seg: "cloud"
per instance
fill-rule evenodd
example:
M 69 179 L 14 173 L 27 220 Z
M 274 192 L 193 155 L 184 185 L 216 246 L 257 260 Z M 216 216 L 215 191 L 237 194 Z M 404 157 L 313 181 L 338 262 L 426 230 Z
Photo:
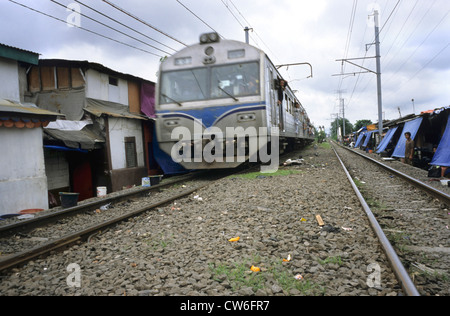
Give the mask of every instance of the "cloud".
M 376 76 L 370 73 L 343 78 L 341 85 L 339 77 L 331 77 L 341 71 L 341 64 L 335 59 L 369 56 L 375 56 L 374 45 L 366 52 L 366 44 L 374 42 L 374 28 L 370 25 L 371 3 L 378 3 L 380 10 L 382 68 L 383 110 L 387 119 L 397 118 L 399 105 L 406 114 L 412 106 L 410 99 L 416 99 L 416 111 L 448 105 L 450 93 L 447 87 L 450 70 L 450 47 L 445 48 L 449 41 L 448 32 L 450 25 L 448 0 L 424 1 L 402 1 L 393 12 L 396 1 L 382 0 L 359 0 L 355 13 L 353 28 L 348 28 L 351 24 L 353 1 L 318 0 L 314 1 L 270 0 L 249 1 L 245 0 L 219 0 L 215 1 L 183 0 L 152 1 L 136 0 L 121 1 L 109 0 L 173 37 L 189 45 L 198 42 L 199 34 L 212 31 L 205 22 L 228 39 L 244 41 L 244 26 L 252 26 L 251 43 L 264 50 L 275 64 L 306 62 L 313 64 L 314 78 L 306 79 L 310 74 L 309 67 L 303 66 L 280 69 L 283 75 L 289 81 L 292 88 L 299 91 L 297 95 L 315 124 L 329 128 L 331 121 L 330 114 L 339 112 L 336 89 L 342 88 L 346 106 L 346 116 L 353 123 L 361 119 L 377 120 Z M 1 43 L 41 53 L 43 58 L 55 58 L 85 60 L 101 63 L 115 70 L 155 81 L 160 58 L 76 28 L 70 28 L 64 23 L 36 13 L 8 1 L 1 1 L 0 8 L 2 15 L 0 26 L 4 31 L 0 36 Z M 162 34 L 115 9 L 103 1 L 79 0 L 84 3 L 144 34 L 176 50 L 182 49 L 184 45 Z M 161 55 L 165 54 L 87 19 L 82 16 L 81 26 L 127 44 Z M 70 13 L 64 8 L 74 0 L 54 0 L 63 3 L 62 8 L 51 1 L 14 0 L 47 13 L 65 21 Z M 81 5 L 82 13 L 169 52 L 172 50 L 117 24 Z M 375 71 L 374 60 L 366 60 L 363 65 Z M 345 72 L 358 72 L 358 68 L 346 64 Z M 180 2 L 200 18 L 195 16 L 179 3 Z M 347 52 L 346 47 L 348 35 L 350 39 Z

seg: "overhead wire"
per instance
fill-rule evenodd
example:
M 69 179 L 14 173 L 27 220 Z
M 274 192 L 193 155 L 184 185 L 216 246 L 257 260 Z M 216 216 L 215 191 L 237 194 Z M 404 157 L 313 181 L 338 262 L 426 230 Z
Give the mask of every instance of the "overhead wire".
M 209 28 L 218 34 L 219 34 L 220 37 L 224 39 L 224 37 L 211 26 L 201 18 L 188 7 L 179 0 L 175 0 L 189 12 L 204 24 Z
M 346 42 L 344 51 L 344 55 L 343 60 L 347 59 L 350 45 L 353 31 L 354 23 L 356 15 L 356 11 L 358 3 L 358 0 L 354 0 L 353 2 L 352 11 L 350 16 L 350 20 L 348 29 Z M 341 75 L 338 87 L 338 91 L 341 91 L 342 86 L 344 78 Z M 346 65 L 344 61 L 342 63 L 341 69 L 341 73 L 345 72 Z
M 447 17 L 450 12 L 450 9 L 439 21 L 427 35 L 424 39 L 409 56 L 410 57 L 406 58 L 404 62 L 396 71 L 391 77 L 390 76 L 386 82 L 386 83 L 390 82 L 391 79 L 395 77 L 406 64 L 406 63 L 410 62 L 411 59 L 424 44 L 429 38 L 436 30 L 442 23 Z
M 383 24 L 379 31 L 380 36 L 384 32 L 384 37 L 383 42 L 386 37 L 386 34 L 388 34 L 388 31 L 392 25 L 392 23 L 390 24 L 389 25 L 388 29 L 384 30 L 393 16 L 398 13 L 398 10 L 400 6 L 402 0 L 398 0 L 390 12 L 389 16 Z M 368 79 L 367 83 L 364 87 L 359 93 L 364 93 L 370 84 L 374 79 L 374 77 L 373 76 Z M 359 82 L 360 77 L 360 73 L 357 80 L 357 81 L 354 86 L 350 100 L 348 103 L 349 104 L 356 90 L 356 88 Z M 366 53 L 364 57 L 365 58 L 366 58 L 368 51 L 366 48 Z M 365 60 L 366 59 L 363 59 L 363 65 Z M 386 2 L 386 7 L 388 3 L 389 2 Z M 410 13 L 411 16 L 413 10 Z M 375 41 L 372 41 L 372 45 Z M 403 23 L 406 24 L 406 21 Z M 417 1 L 416 4 L 417 6 Z M 409 20 L 409 15 L 408 18 Z
M 182 45 L 187 47 L 188 45 L 179 40 L 163 31 L 147 22 L 138 17 L 122 8 L 111 2 L 107 0 L 101 0 L 112 7 L 117 10 L 125 14 L 139 22 L 149 27 L 167 37 L 177 42 Z
M 394 40 L 393 40 L 391 45 L 385 54 L 387 57 L 389 54 L 389 53 L 394 46 L 395 43 L 397 43 L 397 40 L 412 15 L 412 14 L 416 8 L 420 0 L 416 0 L 415 4 L 414 5 L 411 10 L 406 19 L 402 25 Z M 384 40 L 383 41 L 384 43 Z
M 176 51 L 177 50 L 173 48 L 153 38 L 152 38 L 145 34 L 111 17 L 82 2 L 78 0 L 72 0 L 74 1 L 104 17 L 128 29 L 144 37 L 161 45 L 165 47 L 174 51 Z
M 398 0 L 398 1 L 392 10 L 390 14 L 385 22 L 381 28 L 379 32 L 381 34 L 384 29 L 386 25 L 387 24 L 394 13 L 399 5 L 401 1 L 402 0 Z
M 381 35 L 381 33 L 384 29 L 396 10 L 398 8 L 401 1 L 402 0 L 398 0 L 397 2 L 391 11 L 388 17 L 379 31 L 379 35 Z M 373 75 L 372 77 L 369 78 L 367 83 L 365 87 L 362 89 L 361 93 L 364 93 L 369 85 L 374 79 Z M 352 98 L 356 89 L 357 85 L 359 81 L 361 73 L 360 75 L 359 73 L 357 81 L 352 92 Z M 368 53 L 368 49 L 366 47 L 366 52 L 364 58 L 366 58 Z M 385 5 L 384 9 L 386 9 L 389 2 L 388 0 Z M 375 40 L 374 40 L 368 45 L 372 46 L 375 42 Z M 363 64 L 364 66 L 365 59 L 363 59 Z
M 433 57 L 419 70 L 412 76 L 409 79 L 405 84 L 410 82 L 413 79 L 427 67 L 438 57 L 450 46 L 450 43 L 447 43 L 445 47 L 443 48 Z
M 434 0 L 422 16 L 420 20 L 419 21 L 415 23 L 415 27 L 411 33 L 409 35 L 403 42 L 400 46 L 399 44 L 398 47 L 397 51 L 399 51 L 403 49 L 403 48 L 406 44 L 416 32 L 421 25 L 425 18 L 429 13 L 431 10 L 435 5 L 437 0 Z M 394 59 L 398 54 L 393 53 L 395 54 L 391 54 L 391 58 L 386 62 L 384 67 L 388 69 L 390 65 Z
M 256 29 L 253 26 L 245 17 L 239 9 L 232 0 L 229 0 L 232 5 L 238 13 L 243 19 L 247 24 L 247 25 L 258 38 L 262 43 L 268 50 L 271 54 L 273 56 L 277 59 L 279 60 L 278 56 L 274 53 L 270 47 L 265 42 L 258 33 Z
M 82 13 L 78 13 L 82 16 L 92 21 L 112 30 L 116 32 L 132 39 L 150 47 L 166 54 L 172 54 L 152 45 L 145 42 L 137 38 L 127 34 L 104 23 L 97 20 L 89 16 Z M 52 2 L 62 7 L 66 8 L 65 4 L 60 3 L 55 0 L 49 0 Z
M 42 11 L 32 8 L 24 4 L 17 2 L 13 0 L 7 0 L 10 1 L 10 2 L 23 7 L 27 9 L 40 14 L 48 17 L 63 23 L 67 25 L 70 25 L 79 29 L 90 33 L 104 38 L 117 43 L 149 54 L 158 57 L 162 58 L 163 56 L 154 53 L 138 47 L 132 45 L 115 39 L 110 37 L 80 26 L 75 24 L 46 13 Z
M 434 6 L 437 0 L 434 0 L 428 8 L 424 8 L 419 11 L 417 6 L 418 6 L 419 1 L 417 0 L 414 5 L 410 9 L 408 15 L 405 14 L 405 20 L 399 21 L 401 26 L 396 34 L 392 38 L 392 43 L 387 51 L 386 56 L 390 61 L 383 66 L 384 72 L 389 72 L 389 67 L 397 54 L 390 53 L 395 46 L 397 51 L 401 49 L 410 41 L 411 37 L 417 38 L 417 31 L 426 17 Z M 384 86 L 385 86 L 402 71 L 405 65 L 412 60 L 414 56 L 419 50 L 429 39 L 445 20 L 450 12 L 450 11 L 447 11 L 427 34 L 419 44 L 415 48 L 412 52 L 396 70 L 393 74 L 391 73 L 387 80 L 382 81 Z M 403 83 L 397 91 L 405 86 L 431 65 L 434 61 L 448 50 L 450 43 L 447 43 L 428 60 L 424 63 L 421 66 L 412 76 L 408 76 L 407 81 Z M 392 9 L 387 20 L 384 23 L 382 29 L 384 37 L 383 42 L 386 42 L 389 32 L 392 27 L 393 23 L 388 24 L 389 21 L 394 21 L 393 17 L 400 12 L 400 1 L 397 1 L 396 5 Z M 399 42 L 398 40 L 401 34 L 405 31 L 407 23 L 412 20 L 414 21 L 415 28 L 404 41 Z M 349 102 L 354 98 L 353 94 L 357 91 L 357 93 L 364 93 L 374 78 L 372 75 L 363 89 L 356 90 L 359 79 L 359 75 Z M 413 14 L 416 11 L 423 15 L 412 18 Z M 388 96 L 394 92 L 386 94 Z

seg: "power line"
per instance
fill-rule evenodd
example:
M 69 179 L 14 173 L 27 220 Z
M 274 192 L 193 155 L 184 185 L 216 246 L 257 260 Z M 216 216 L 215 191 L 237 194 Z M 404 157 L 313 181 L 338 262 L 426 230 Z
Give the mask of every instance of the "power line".
M 416 32 L 421 25 L 425 18 L 429 13 L 436 3 L 437 0 L 433 0 L 435 1 L 429 6 L 427 10 L 422 16 L 419 22 L 416 23 L 416 27 L 414 29 L 409 35 L 403 43 L 399 46 L 398 51 L 402 50 L 403 48 L 406 44 Z M 390 64 L 393 62 L 394 58 L 397 54 L 392 54 L 392 55 L 391 59 L 387 62 L 385 68 L 389 68 Z
M 380 35 L 381 33 L 388 22 L 399 5 L 401 1 L 402 0 L 398 0 L 398 1 L 391 12 L 388 18 L 385 22 L 381 29 L 380 30 Z
M 219 35 L 221 38 L 225 38 L 223 36 L 212 27 L 206 22 L 202 19 L 190 9 L 180 1 L 178 0 L 176 0 L 180 5 L 184 7 L 184 8 L 198 19 L 204 24 Z
M 450 45 L 450 43 L 446 43 L 448 44 L 442 49 L 431 59 L 418 71 L 411 77 L 410 78 L 405 84 L 408 83 L 414 78 L 421 72 L 430 64 L 446 50 Z
M 82 13 L 78 13 L 82 16 L 94 22 L 99 24 L 112 30 L 128 37 L 143 44 L 160 51 L 162 52 L 170 55 L 170 53 L 158 48 L 143 41 L 139 39 L 129 35 L 106 24 L 99 21 L 93 18 Z M 64 8 L 66 8 L 66 6 L 54 0 L 49 0 L 52 2 Z
M 239 24 L 242 28 L 246 28 L 245 27 L 232 11 L 229 7 L 230 6 L 223 1 L 225 0 L 221 0 L 221 1 L 224 5 L 234 18 Z
M 397 75 L 400 71 L 405 65 L 405 64 L 409 62 L 412 57 L 416 54 L 420 47 L 424 46 L 423 45 L 434 32 L 441 24 L 446 18 L 450 12 L 450 9 L 428 34 L 425 38 L 420 44 L 420 45 L 416 47 L 416 48 L 411 55 L 407 58 L 406 58 L 404 62 L 397 70 L 387 81 L 388 82 Z
M 399 37 L 408 21 L 412 15 L 412 14 L 416 8 L 420 0 L 416 0 L 416 2 L 410 12 L 408 16 L 397 34 L 397 35 L 393 41 L 392 44 L 388 50 L 385 55 L 387 56 L 396 42 L 397 42 L 398 37 Z
M 104 38 L 134 49 L 153 55 L 161 58 L 162 56 L 137 47 L 126 43 L 112 38 L 91 30 L 82 27 L 56 17 L 46 13 L 17 2 L 13 0 L 7 0 L 15 4 L 23 7 L 30 10 L 48 17 L 63 23 L 67 25 L 70 25 L 77 28 L 90 33 Z
M 157 43 L 165 47 L 174 51 L 176 51 L 177 50 L 159 41 L 152 38 L 141 32 L 136 30 L 121 22 L 97 10 L 85 4 L 80 1 L 76 0 L 73 0 L 76 2 L 93 11 L 100 15 L 104 16 L 104 17 L 109 19 L 116 23 L 129 29 L 143 36 L 148 39 Z
M 350 17 L 349 29 L 348 30 L 346 42 L 343 59 L 347 59 L 351 40 L 356 13 L 357 6 L 358 4 L 358 0 L 354 0 Z M 343 82 L 344 77 L 341 77 L 340 80 L 338 90 L 339 91 L 341 90 Z M 341 71 L 343 74 L 345 71 L 345 67 L 346 63 L 342 62 Z
M 107 0 L 101 0 L 111 6 L 117 10 L 127 15 L 141 23 L 151 28 L 169 38 L 185 46 L 189 46 L 188 45 L 184 43 L 170 35 L 161 30 L 145 21 L 136 16 L 129 12 L 128 12 L 125 10 Z
M 276 59 L 280 60 L 278 57 L 272 50 L 264 41 L 260 36 L 253 26 L 251 24 L 245 17 L 237 7 L 232 0 L 229 0 L 230 2 L 238 13 L 243 19 L 247 24 L 248 27 L 253 30 L 253 31 L 258 38 L 269 51 Z M 223 4 L 223 1 L 222 2 Z

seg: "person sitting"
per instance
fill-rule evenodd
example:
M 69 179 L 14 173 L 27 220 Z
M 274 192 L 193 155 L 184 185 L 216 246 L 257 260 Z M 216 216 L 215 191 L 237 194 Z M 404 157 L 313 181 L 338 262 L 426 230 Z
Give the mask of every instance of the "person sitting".
M 441 167 L 441 177 L 444 178 L 450 178 L 450 168 L 448 167 Z

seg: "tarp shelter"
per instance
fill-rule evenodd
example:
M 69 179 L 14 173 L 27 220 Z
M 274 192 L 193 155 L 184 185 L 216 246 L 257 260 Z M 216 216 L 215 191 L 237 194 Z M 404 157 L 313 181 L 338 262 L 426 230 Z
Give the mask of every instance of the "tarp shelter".
M 398 142 L 392 157 L 403 158 L 405 157 L 406 137 L 405 139 L 404 135 L 407 131 L 411 133 L 411 139 L 413 139 L 414 140 L 420 127 L 423 120 L 423 116 L 412 121 L 406 122 L 403 129 L 402 134 Z
M 363 147 L 367 147 L 373 133 L 375 133 L 379 131 L 377 130 L 372 130 L 374 131 L 369 131 L 367 134 L 367 136 L 363 145 Z
M 45 133 L 56 139 L 60 140 L 69 148 L 75 149 L 90 150 L 97 148 L 101 148 L 101 143 L 105 143 L 105 138 L 94 130 L 92 122 L 86 121 L 75 121 L 60 120 L 51 123 L 44 129 Z M 56 149 L 56 148 L 47 146 L 47 148 L 51 148 Z
M 363 139 L 366 134 L 367 133 L 361 133 L 359 136 L 355 145 L 355 148 L 358 148 L 360 145 Z
M 449 116 L 446 128 L 435 154 L 431 163 L 431 165 L 441 166 L 446 167 L 450 167 L 450 113 Z
M 397 126 L 390 129 L 389 130 L 379 145 L 377 149 L 377 153 L 380 153 L 384 151 L 387 147 L 392 138 L 398 129 L 398 126 Z

